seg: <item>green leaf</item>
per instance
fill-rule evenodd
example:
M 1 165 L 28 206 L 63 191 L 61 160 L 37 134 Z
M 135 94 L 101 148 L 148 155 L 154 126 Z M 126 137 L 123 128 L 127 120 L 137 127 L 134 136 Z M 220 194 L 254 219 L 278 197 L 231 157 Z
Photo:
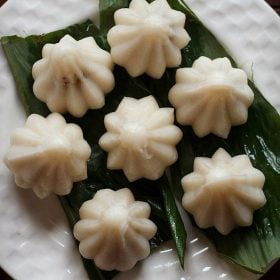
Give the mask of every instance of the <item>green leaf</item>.
M 280 136 L 280 119 L 278 114 L 260 94 L 255 87 L 251 85 L 255 92 L 255 100 L 253 105 L 249 110 L 248 122 L 244 125 L 233 128 L 227 140 L 221 139 L 212 135 L 202 138 L 196 137 L 190 128 L 184 128 L 184 138 L 191 147 L 187 149 L 192 151 L 187 158 L 186 146 L 182 142 L 179 147 L 179 160 L 171 170 L 175 191 L 181 196 L 181 184 L 179 179 L 193 170 L 191 163 L 196 156 L 202 156 L 211 157 L 216 150 L 221 146 L 225 149 L 233 156 L 239 154 L 247 154 L 250 158 L 253 165 L 265 174 L 266 179 L 264 190 L 267 200 L 265 206 L 254 213 L 254 218 L 253 225 L 245 228 L 241 227 L 234 230 L 233 232 L 226 236 L 220 234 L 214 229 L 203 230 L 209 239 L 213 241 L 218 251 L 233 261 L 248 269 L 257 273 L 264 273 L 268 265 L 274 260 L 279 258 L 280 250 L 280 193 L 279 189 L 280 167 L 280 149 L 278 140 Z
M 175 199 L 169 185 L 168 181 L 164 180 L 164 178 L 160 181 L 162 181 L 161 186 L 164 199 L 165 208 L 167 215 L 169 226 L 171 229 L 172 236 L 175 243 L 177 252 L 180 262 L 182 268 L 184 269 L 184 260 L 187 234 L 181 217 L 177 207 Z
M 196 156 L 204 156 L 211 157 L 218 148 L 222 147 L 228 151 L 232 156 L 237 154 L 246 153 L 250 158 L 253 165 L 265 174 L 266 179 L 264 190 L 267 200 L 266 205 L 254 213 L 254 221 L 252 226 L 244 228 L 238 228 L 228 235 L 224 236 L 220 234 L 214 229 L 202 230 L 215 245 L 217 251 L 236 263 L 248 269 L 257 273 L 264 273 L 268 265 L 274 260 L 280 258 L 280 190 L 279 186 L 280 180 L 280 147 L 279 143 L 280 135 L 280 119 L 279 115 L 276 111 L 264 98 L 252 82 L 249 83 L 255 94 L 255 99 L 253 104 L 249 109 L 248 121 L 245 125 L 233 127 L 229 136 L 226 140 L 210 135 L 203 138 L 197 138 L 190 127 L 181 127 L 184 133 L 184 138 L 178 147 L 179 159 L 177 163 L 171 169 L 172 179 L 176 193 L 180 196 L 182 195 L 181 184 L 179 179 L 188 173 L 192 171 L 192 165 L 193 161 Z M 194 17 L 186 10 L 188 16 L 186 27 L 192 39 L 190 44 L 182 50 L 183 56 L 182 66 L 191 66 L 194 60 L 203 55 L 212 58 L 228 56 L 233 62 L 231 57 L 208 30 Z M 168 2 L 174 7 L 178 7 L 178 2 L 173 0 Z M 165 89 L 161 88 L 161 92 Z
M 147 86 L 144 77 L 136 78 L 131 78 L 123 68 L 115 67 L 114 76 L 115 74 L 116 84 L 114 90 L 106 96 L 106 106 L 99 110 L 89 110 L 86 115 L 81 118 L 75 118 L 67 113 L 65 117 L 68 122 L 76 123 L 82 128 L 85 138 L 91 146 L 92 151 L 91 156 L 88 162 L 88 179 L 74 184 L 72 192 L 68 195 L 60 198 L 63 207 L 68 217 L 69 222 L 72 227 L 79 219 L 79 209 L 83 202 L 92 198 L 97 191 L 104 188 L 118 189 L 124 187 L 130 188 L 137 200 L 147 201 L 151 207 L 151 218 L 157 226 L 158 230 L 156 234 L 150 241 L 151 248 L 155 248 L 165 241 L 172 239 L 172 235 L 170 231 L 166 226 L 168 223 L 164 202 L 159 181 L 139 180 L 131 184 L 121 171 L 112 171 L 107 169 L 106 165 L 107 155 L 98 145 L 98 140 L 105 131 L 104 124 L 104 115 L 115 110 L 124 96 L 130 96 L 136 98 L 140 98 L 151 94 Z M 87 36 L 94 36 L 97 42 L 101 47 L 105 48 L 106 44 L 103 40 L 103 33 L 98 30 L 89 20 L 83 24 L 72 26 L 64 30 L 61 30 L 40 36 L 30 36 L 26 38 L 22 38 L 15 36 L 7 37 L 3 37 L 1 41 L 17 85 L 18 91 L 21 97 L 26 110 L 27 114 L 36 113 L 46 116 L 50 113 L 45 104 L 37 100 L 32 90 L 33 81 L 31 73 L 32 65 L 41 58 L 41 52 L 43 45 L 49 42 L 55 43 L 66 34 L 69 34 L 75 38 L 80 39 Z M 105 272 L 100 270 L 86 260 L 83 260 L 86 268 L 91 279 L 111 279 L 116 272 Z
M 263 273 L 269 263 L 278 258 L 280 254 L 280 194 L 279 190 L 280 174 L 280 148 L 279 144 L 280 134 L 280 121 L 278 113 L 263 99 L 255 88 L 255 101 L 249 112 L 249 118 L 247 123 L 238 129 L 234 128 L 224 146 L 230 145 L 229 151 L 234 155 L 242 153 L 246 153 L 250 158 L 254 166 L 259 169 L 265 174 L 266 180 L 264 188 L 264 192 L 267 198 L 267 202 L 264 207 L 255 212 L 253 225 L 248 228 L 238 228 L 227 236 L 222 236 L 214 230 L 210 230 L 206 231 L 207 236 L 215 243 L 217 249 L 234 261 L 247 268 L 256 272 Z M 211 147 L 205 150 L 205 142 L 201 142 L 197 145 L 203 145 L 196 149 L 197 153 L 201 153 L 203 149 L 208 155 L 215 146 L 211 142 Z M 242 145 L 238 144 L 240 140 Z
M 128 7 L 130 1 L 128 0 L 100 0 L 99 3 L 100 24 L 100 30 L 106 32 L 115 24 L 114 21 L 114 15 L 115 11 L 121 8 L 125 8 Z

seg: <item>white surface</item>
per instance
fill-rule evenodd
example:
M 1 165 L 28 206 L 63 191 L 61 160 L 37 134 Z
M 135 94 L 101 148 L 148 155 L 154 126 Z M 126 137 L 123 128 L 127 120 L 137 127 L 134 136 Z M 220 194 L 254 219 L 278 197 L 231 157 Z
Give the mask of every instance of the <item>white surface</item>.
M 15 187 L 9 172 L 1 160 L 0 165 L 0 220 L 1 224 L 0 231 L 0 265 L 9 272 L 13 278 L 21 280 L 87 279 L 65 217 L 56 197 L 51 197 L 45 200 L 40 201 L 29 191 L 25 191 Z M 278 92 L 280 88 L 280 21 L 276 14 L 261 0 L 233 0 L 229 1 L 215 0 L 191 0 L 187 1 L 202 20 L 216 35 L 230 51 L 238 62 L 242 66 L 249 72 L 253 69 L 254 80 L 265 96 L 279 109 L 280 100 Z M 120 275 L 118 279 L 159 279 L 163 277 L 170 280 L 185 279 L 193 280 L 230 279 L 249 279 L 253 275 L 236 273 L 233 267 L 219 259 L 211 246 L 196 229 L 190 229 L 188 233 L 185 272 L 180 271 L 174 251 L 167 244 L 163 252 L 151 256 L 133 270 L 137 272 L 137 277 L 130 277 L 129 273 Z M 0 10 L 0 36 L 16 34 L 23 35 L 46 32 L 54 30 L 82 20 L 96 14 L 96 3 L 91 0 L 51 0 L 47 1 L 39 0 L 9 0 Z M 0 51 L 0 137 L 1 141 L 0 156 L 2 158 L 7 147 L 11 130 L 23 124 L 25 117 L 16 93 L 14 84 L 1 49 Z

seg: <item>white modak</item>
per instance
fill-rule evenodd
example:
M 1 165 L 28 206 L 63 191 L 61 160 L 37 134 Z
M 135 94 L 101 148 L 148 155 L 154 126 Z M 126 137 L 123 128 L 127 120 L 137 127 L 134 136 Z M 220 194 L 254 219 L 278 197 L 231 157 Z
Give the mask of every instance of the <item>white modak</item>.
M 262 189 L 265 181 L 265 178 L 262 172 L 253 167 L 247 155 L 240 155 L 232 157 L 223 149 L 219 148 L 211 158 L 201 157 L 195 158 L 194 165 L 194 171 L 182 178 L 182 185 L 185 192 L 182 201 L 183 208 L 192 214 L 198 226 L 202 228 L 207 228 L 213 226 L 221 233 L 225 235 L 237 226 L 248 226 L 252 224 L 253 218 L 253 211 L 261 207 L 266 203 L 266 199 Z
M 130 269 L 140 260 L 148 256 L 150 252 L 149 240 L 154 236 L 157 230 L 156 226 L 149 218 L 151 209 L 148 203 L 140 201 L 135 201 L 133 195 L 129 189 L 124 188 L 117 191 L 109 189 L 99 190 L 91 200 L 84 202 L 80 209 L 80 219 L 74 227 L 74 235 L 80 242 L 79 249 L 82 256 L 88 259 L 93 259 L 96 265 L 103 270 L 114 270 L 125 271 Z
M 104 120 L 107 131 L 99 140 L 99 144 L 104 150 L 108 152 L 107 167 L 110 169 L 123 169 L 124 173 L 130 182 L 144 177 L 148 179 L 155 180 L 162 176 L 166 167 L 174 163 L 177 159 L 178 155 L 175 147 L 182 137 L 182 133 L 180 129 L 174 125 L 174 108 L 159 108 L 158 104 L 153 96 L 148 96 L 140 99 L 124 97 L 116 111 L 106 115 Z
M 97 109 L 103 107 L 105 103 L 105 99 L 104 95 L 112 90 L 115 84 L 114 77 L 112 72 L 114 64 L 109 53 L 100 48 L 92 37 L 88 37 L 81 40 L 77 41 L 69 35 L 65 35 L 57 44 L 46 44 L 42 50 L 42 59 L 36 62 L 33 66 L 32 73 L 34 80 L 33 90 L 36 97 L 40 100 L 46 103 L 50 111 L 62 113 L 68 112 L 76 117 L 80 117 L 84 115 L 88 109 Z
M 193 64 L 192 68 L 182 68 L 177 70 L 176 75 L 176 83 L 171 89 L 169 93 L 169 100 L 176 110 L 176 118 L 178 122 L 183 125 L 191 125 L 197 136 L 202 137 L 212 133 L 223 138 L 227 138 L 232 125 L 239 125 L 243 124 L 247 121 L 248 111 L 248 107 L 252 104 L 254 97 L 253 91 L 248 85 L 246 73 L 242 69 L 233 68 L 228 58 L 219 58 L 212 60 L 206 57 L 199 57 Z
M 144 0 L 132 0 L 129 7 L 117 10 L 114 15 L 115 25 L 109 30 L 107 38 L 108 42 L 111 47 L 111 54 L 115 63 L 124 67 L 130 75 L 134 77 L 146 73 L 154 78 L 160 78 L 167 67 L 175 67 L 180 65 L 181 61 L 181 54 L 180 50 L 187 45 L 190 40 L 188 33 L 184 28 L 185 22 L 185 14 L 179 11 L 170 8 L 169 3 L 165 0 L 156 0 L 150 3 L 150 4 Z
M 18 186 L 26 189 L 32 188 L 35 194 L 40 198 L 45 198 L 53 192 L 59 195 L 65 195 L 70 193 L 74 182 L 82 180 L 87 178 L 87 161 L 90 155 L 91 150 L 87 142 L 84 140 L 82 130 L 75 124 L 67 124 L 62 116 L 57 113 L 52 113 L 46 118 L 36 114 L 29 115 L 24 128 L 15 129 L 11 135 L 10 147 L 5 157 L 5 163 L 15 176 L 15 182 Z

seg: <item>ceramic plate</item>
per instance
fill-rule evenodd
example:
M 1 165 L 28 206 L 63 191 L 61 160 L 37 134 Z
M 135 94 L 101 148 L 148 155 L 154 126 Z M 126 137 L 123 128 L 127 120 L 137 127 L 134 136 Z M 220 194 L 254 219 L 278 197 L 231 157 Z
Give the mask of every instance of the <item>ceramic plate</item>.
M 13 278 L 21 280 L 88 279 L 82 264 L 64 214 L 56 197 L 52 196 L 44 200 L 37 199 L 32 192 L 20 189 L 14 186 L 13 178 L 1 160 L 0 165 L 0 242 L 1 246 L 0 255 L 0 264 Z M 279 91 L 280 87 L 280 21 L 278 17 L 263 0 L 232 0 L 228 1 L 218 0 L 188 0 L 187 2 L 205 24 L 218 38 L 230 52 L 242 68 L 244 68 L 270 102 L 279 109 L 280 105 Z M 185 268 L 185 272 L 181 271 L 173 249 L 172 243 L 168 243 L 142 263 L 136 266 L 133 271 L 121 274 L 116 278 L 120 279 L 153 280 L 162 277 L 172 280 L 251 279 L 257 279 L 256 276 L 240 269 L 218 257 L 212 246 L 200 233 L 189 224 L 186 216 L 184 221 L 188 224 L 188 243 Z M 0 10 L 0 36 L 17 34 L 22 36 L 52 31 L 89 18 L 97 20 L 97 2 L 90 0 L 32 0 L 9 0 Z M 2 158 L 8 145 L 10 132 L 24 123 L 25 115 L 15 91 L 15 86 L 1 49 L 0 51 L 0 137 L 1 141 L 0 156 Z

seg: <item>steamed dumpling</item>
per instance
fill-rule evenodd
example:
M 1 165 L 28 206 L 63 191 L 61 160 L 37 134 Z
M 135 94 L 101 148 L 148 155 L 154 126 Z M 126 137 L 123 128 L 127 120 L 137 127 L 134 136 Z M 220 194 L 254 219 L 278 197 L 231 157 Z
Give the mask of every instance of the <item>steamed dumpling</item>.
M 201 57 L 193 63 L 192 68 L 182 68 L 177 70 L 176 75 L 176 83 L 171 89 L 169 93 L 169 100 L 176 110 L 176 118 L 178 122 L 183 125 L 191 125 L 196 135 L 200 137 L 203 137 L 211 133 L 223 138 L 227 138 L 232 125 L 239 125 L 243 124 L 247 121 L 248 111 L 248 107 L 252 104 L 254 97 L 253 91 L 248 85 L 246 73 L 242 69 L 233 68 L 228 58 L 219 58 L 212 60 L 206 57 Z
M 88 259 L 93 259 L 96 265 L 103 270 L 111 270 L 115 269 L 121 271 L 129 270 L 140 260 L 148 256 L 150 252 L 149 240 L 154 236 L 157 230 L 156 226 L 152 221 L 148 219 L 151 211 L 148 203 L 140 201 L 135 201 L 133 195 L 129 189 L 125 188 L 117 191 L 107 189 L 99 190 L 91 200 L 85 202 L 80 209 L 80 216 L 81 220 L 77 222 L 74 228 L 74 235 L 80 242 L 79 249 L 82 256 Z
M 93 37 L 88 37 L 81 40 L 77 41 L 69 35 L 65 35 L 57 44 L 47 44 L 43 47 L 42 54 L 42 59 L 36 62 L 33 66 L 32 73 L 34 80 L 33 90 L 36 97 L 40 100 L 46 103 L 50 111 L 62 113 L 68 112 L 74 116 L 79 117 L 83 116 L 88 109 L 97 109 L 103 107 L 105 103 L 105 99 L 104 95 L 109 92 L 114 88 L 114 77 L 112 73 L 113 63 L 110 54 L 99 47 L 96 43 Z
M 136 99 L 127 97 L 123 98 L 116 111 L 105 116 L 105 125 L 107 132 L 100 138 L 99 143 L 102 148 L 108 152 L 107 167 L 110 169 L 123 169 L 124 173 L 129 181 L 134 181 L 143 177 L 148 179 L 155 180 L 162 176 L 166 167 L 174 163 L 177 159 L 178 155 L 175 147 L 182 137 L 182 133 L 180 129 L 174 125 L 174 108 L 160 108 L 152 95 L 138 100 Z
M 72 124 L 67 124 L 62 116 L 57 113 L 52 113 L 46 118 L 36 114 L 29 115 L 24 128 L 18 128 L 12 133 L 10 147 L 5 157 L 5 163 L 15 176 L 15 183 L 20 187 L 27 189 L 31 188 L 39 198 L 45 198 L 53 192 L 59 195 L 65 195 L 70 193 L 73 183 L 87 178 L 87 161 L 90 155 L 91 150 L 88 144 L 83 138 L 83 133 L 79 126 Z
M 262 189 L 263 189 L 265 178 L 261 171 L 253 167 L 247 155 L 240 155 L 232 157 L 223 149 L 219 148 L 211 158 L 201 157 L 195 158 L 194 165 L 194 171 L 182 178 L 182 185 L 185 192 L 182 201 L 183 208 L 192 214 L 198 226 L 202 228 L 207 228 L 213 226 L 222 234 L 227 234 L 237 226 L 248 226 L 252 224 L 253 218 L 253 211 L 260 208 L 267 202 Z
M 134 77 L 146 73 L 154 78 L 160 78 L 167 67 L 175 67 L 181 64 L 181 54 L 180 50 L 188 44 L 190 37 L 184 28 L 185 20 L 185 15 L 181 12 L 170 8 L 169 3 L 165 0 L 156 0 L 150 3 L 143 0 L 132 0 L 128 8 L 119 9 L 115 12 L 114 17 L 116 25 L 109 30 L 107 38 L 108 42 L 111 47 L 111 54 L 115 63 L 124 67 L 130 75 Z

